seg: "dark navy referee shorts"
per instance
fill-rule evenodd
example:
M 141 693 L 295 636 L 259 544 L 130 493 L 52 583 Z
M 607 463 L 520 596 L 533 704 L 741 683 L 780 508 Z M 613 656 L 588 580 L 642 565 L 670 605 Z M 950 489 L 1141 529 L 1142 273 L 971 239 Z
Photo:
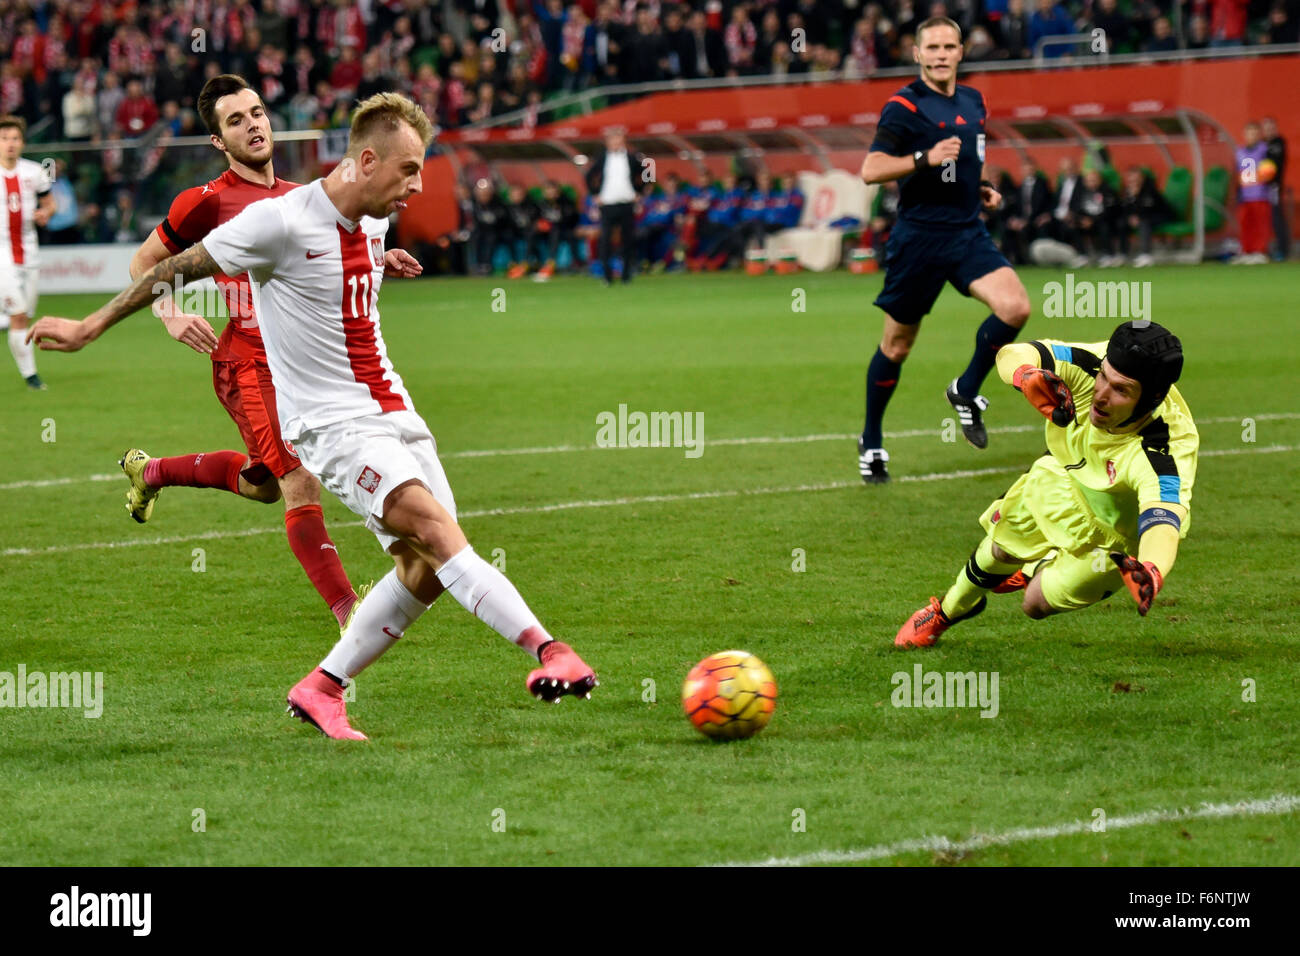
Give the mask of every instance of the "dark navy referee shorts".
M 873 303 L 901 324 L 917 324 L 932 308 L 946 282 L 950 282 L 964 296 L 970 296 L 969 287 L 972 282 L 1010 263 L 996 246 L 982 221 L 957 229 L 927 228 L 898 220 L 893 228 L 885 248 L 885 278 L 882 290 Z

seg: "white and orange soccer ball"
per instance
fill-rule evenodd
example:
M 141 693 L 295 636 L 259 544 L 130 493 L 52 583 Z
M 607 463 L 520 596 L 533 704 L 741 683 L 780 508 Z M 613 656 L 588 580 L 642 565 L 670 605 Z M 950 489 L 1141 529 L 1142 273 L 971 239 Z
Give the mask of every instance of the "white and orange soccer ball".
M 696 729 L 712 739 L 735 739 L 752 737 L 767 725 L 775 709 L 777 689 L 772 673 L 760 659 L 745 651 L 726 651 L 706 657 L 690 671 L 683 686 L 682 699 L 686 715 Z

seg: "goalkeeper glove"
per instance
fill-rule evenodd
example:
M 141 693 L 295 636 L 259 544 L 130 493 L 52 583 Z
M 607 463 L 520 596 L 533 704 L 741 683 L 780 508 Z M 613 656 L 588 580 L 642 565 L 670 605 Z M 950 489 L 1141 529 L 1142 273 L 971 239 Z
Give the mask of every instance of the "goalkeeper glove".
M 1027 364 L 1018 368 L 1013 374 L 1012 385 L 1023 393 L 1030 403 L 1055 424 L 1061 427 L 1067 426 L 1075 417 L 1076 412 L 1072 394 L 1063 380 L 1051 371 Z
M 1145 616 L 1149 610 L 1156 595 L 1163 586 L 1163 577 L 1157 566 L 1150 562 L 1140 562 L 1135 558 L 1119 552 L 1113 552 L 1109 555 L 1118 567 L 1128 589 L 1137 603 L 1139 615 Z

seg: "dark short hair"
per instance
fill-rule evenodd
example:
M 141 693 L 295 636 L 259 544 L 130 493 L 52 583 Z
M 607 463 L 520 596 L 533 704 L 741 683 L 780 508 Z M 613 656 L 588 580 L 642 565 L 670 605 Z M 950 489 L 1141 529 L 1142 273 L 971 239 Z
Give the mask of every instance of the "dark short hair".
M 216 103 L 223 97 L 251 87 L 243 77 L 235 74 L 220 74 L 207 81 L 197 100 L 198 111 L 202 120 L 210 133 L 215 136 L 221 136 L 220 123 L 215 111 Z M 259 103 L 262 98 L 258 95 Z
M 17 129 L 25 141 L 27 125 L 25 119 L 19 116 L 18 115 L 0 115 L 0 130 L 11 128 Z
M 960 43 L 962 39 L 962 31 L 958 23 L 950 18 L 943 16 L 929 17 L 916 28 L 915 37 L 917 43 L 920 44 L 923 33 L 926 29 L 939 26 L 945 26 L 950 27 L 956 31 Z

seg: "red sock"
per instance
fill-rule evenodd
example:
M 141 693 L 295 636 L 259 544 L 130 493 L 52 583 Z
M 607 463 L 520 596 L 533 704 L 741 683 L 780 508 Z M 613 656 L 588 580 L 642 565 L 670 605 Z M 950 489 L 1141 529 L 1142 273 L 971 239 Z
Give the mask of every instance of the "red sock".
M 239 476 L 247 461 L 247 456 L 239 452 L 227 450 L 165 458 L 153 458 L 146 464 L 143 477 L 146 483 L 155 488 L 174 486 L 205 487 L 225 489 L 237 494 Z
M 313 585 L 342 625 L 357 598 L 341 562 L 337 549 L 329 537 L 324 524 L 322 509 L 320 505 L 304 505 L 286 511 L 285 518 L 286 531 L 290 546 Z

